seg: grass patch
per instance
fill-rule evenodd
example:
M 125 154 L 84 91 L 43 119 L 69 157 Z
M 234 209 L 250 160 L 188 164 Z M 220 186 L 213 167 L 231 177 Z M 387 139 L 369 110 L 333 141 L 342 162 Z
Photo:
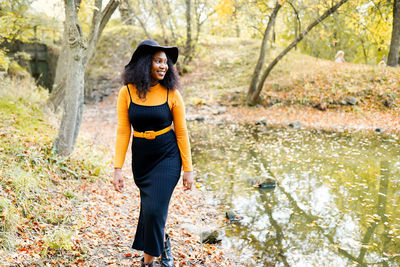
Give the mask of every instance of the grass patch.
M 81 254 L 77 252 L 86 250 L 77 242 L 73 242 L 82 220 L 81 215 L 74 212 L 80 204 L 80 198 L 78 188 L 83 181 L 92 181 L 106 176 L 107 162 L 103 153 L 85 144 L 85 140 L 79 140 L 75 150 L 72 156 L 65 158 L 55 155 L 52 150 L 53 142 L 57 132 L 56 127 L 48 119 L 55 116 L 42 111 L 48 94 L 28 79 L 24 80 L 17 80 L 6 78 L 0 81 L 0 115 L 2 119 L 0 123 L 0 227 L 0 262 L 12 264 L 47 264 L 56 256 L 70 262 Z

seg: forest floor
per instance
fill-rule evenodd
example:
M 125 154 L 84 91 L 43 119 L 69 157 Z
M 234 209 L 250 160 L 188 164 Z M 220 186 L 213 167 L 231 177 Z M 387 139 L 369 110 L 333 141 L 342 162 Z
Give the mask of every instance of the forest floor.
M 135 234 L 140 204 L 139 190 L 134 183 L 130 166 L 131 157 L 129 149 L 123 172 L 125 179 L 124 193 L 117 192 L 112 185 L 113 157 L 117 122 L 116 111 L 117 91 L 98 104 L 86 105 L 78 142 L 71 157 L 61 158 L 52 153 L 52 141 L 56 135 L 57 118 L 53 114 L 43 113 L 45 94 L 37 94 L 34 83 L 0 79 L 0 113 L 4 119 L 0 121 L 0 220 L 1 224 L 0 241 L 0 266 L 138 266 L 142 253 L 131 248 Z M 220 244 L 210 245 L 201 243 L 198 230 L 218 229 L 219 225 L 226 223 L 224 216 L 214 204 L 208 204 L 212 198 L 195 185 L 189 192 L 184 190 L 180 180 L 170 202 L 166 231 L 171 236 L 172 252 L 176 266 L 237 266 L 237 252 L 224 249 Z

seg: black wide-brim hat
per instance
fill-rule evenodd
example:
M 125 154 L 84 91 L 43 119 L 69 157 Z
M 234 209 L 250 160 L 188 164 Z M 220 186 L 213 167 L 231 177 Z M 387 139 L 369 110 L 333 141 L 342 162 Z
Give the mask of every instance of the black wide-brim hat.
M 134 52 L 130 61 L 125 67 L 125 68 L 135 63 L 142 55 L 150 53 L 152 54 L 158 51 L 164 51 L 174 64 L 177 62 L 179 51 L 178 52 L 178 47 L 170 46 L 160 46 L 156 41 L 152 40 L 147 40 L 143 41 L 139 44 Z

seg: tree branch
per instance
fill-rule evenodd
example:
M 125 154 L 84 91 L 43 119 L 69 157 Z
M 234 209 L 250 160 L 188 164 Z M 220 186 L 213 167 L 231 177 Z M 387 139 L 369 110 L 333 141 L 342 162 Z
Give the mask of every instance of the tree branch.
M 263 86 L 266 79 L 274 67 L 279 61 L 282 58 L 294 47 L 317 25 L 322 21 L 333 13 L 341 6 L 349 0 L 342 0 L 333 6 L 322 15 L 309 25 L 297 38 L 278 55 L 269 65 L 263 74 L 259 83 L 258 84 L 257 89 L 252 95 L 250 91 L 248 95 L 247 101 L 249 105 L 255 105 L 258 99 Z
M 114 0 L 110 0 L 105 8 L 102 12 L 102 15 L 99 27 L 98 36 L 101 36 L 101 34 L 112 15 L 120 3 L 119 2 L 119 1 Z
M 102 1 L 103 0 L 95 0 L 95 3 L 93 13 L 92 21 L 89 35 L 88 40 L 88 50 L 85 57 L 85 61 L 83 62 L 87 63 L 92 54 L 99 35 L 98 32 L 101 17 Z

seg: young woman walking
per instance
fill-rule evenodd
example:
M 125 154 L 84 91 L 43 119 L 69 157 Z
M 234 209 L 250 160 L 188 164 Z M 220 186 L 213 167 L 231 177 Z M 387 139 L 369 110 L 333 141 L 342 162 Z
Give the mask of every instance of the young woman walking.
M 175 187 L 180 179 L 182 167 L 183 167 L 183 182 L 184 190 L 191 189 L 193 183 L 191 153 L 185 118 L 185 112 L 183 100 L 177 88 L 178 84 L 178 75 L 174 65 L 177 61 L 178 55 L 178 47 L 161 46 L 154 40 L 145 40 L 138 45 L 130 61 L 125 67 L 122 77 L 124 85 L 119 91 L 117 107 L 118 123 L 114 164 L 115 169 L 113 182 L 116 190 L 122 192 L 123 188 L 123 179 L 121 170 L 125 157 L 131 134 L 131 126 L 133 130 L 132 149 L 132 169 L 135 183 L 140 191 L 140 215 L 132 248 L 144 251 L 144 256 L 141 260 L 141 266 L 155 266 L 154 257 L 161 257 L 161 266 L 175 266 L 170 250 L 170 243 L 169 236 L 165 232 L 165 227 L 170 199 Z

